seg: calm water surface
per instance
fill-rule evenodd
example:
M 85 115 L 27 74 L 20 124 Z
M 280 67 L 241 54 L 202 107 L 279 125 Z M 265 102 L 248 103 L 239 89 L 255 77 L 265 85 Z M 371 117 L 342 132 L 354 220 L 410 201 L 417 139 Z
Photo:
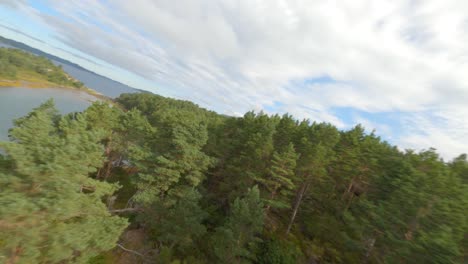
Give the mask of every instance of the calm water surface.
M 37 107 L 48 99 L 53 98 L 55 102 L 57 109 L 63 114 L 77 111 L 81 111 L 87 108 L 96 98 L 84 92 L 66 89 L 48 88 L 6 88 L 0 87 L 0 140 L 8 140 L 8 129 L 12 127 L 12 121 L 29 113 L 32 109 Z
M 68 64 L 64 64 L 56 61 L 52 61 L 56 64 L 62 66 L 64 71 L 82 82 L 88 87 L 102 94 L 112 98 L 118 97 L 121 93 L 134 93 L 138 91 L 128 86 L 110 79 L 79 68 L 73 66 Z

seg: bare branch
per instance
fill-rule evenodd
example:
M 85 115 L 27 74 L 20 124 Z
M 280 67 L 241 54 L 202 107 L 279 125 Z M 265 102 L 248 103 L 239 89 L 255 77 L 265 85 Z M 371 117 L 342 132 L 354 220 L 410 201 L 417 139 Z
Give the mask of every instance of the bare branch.
M 117 243 L 117 246 L 123 250 L 127 252 L 129 252 L 139 256 L 143 258 L 144 258 L 146 257 L 142 254 L 136 251 L 128 249 L 121 245 L 122 244 Z
M 118 213 L 135 212 L 140 212 L 144 211 L 140 208 L 124 208 L 126 209 L 121 209 L 111 210 L 108 212 L 114 213 Z

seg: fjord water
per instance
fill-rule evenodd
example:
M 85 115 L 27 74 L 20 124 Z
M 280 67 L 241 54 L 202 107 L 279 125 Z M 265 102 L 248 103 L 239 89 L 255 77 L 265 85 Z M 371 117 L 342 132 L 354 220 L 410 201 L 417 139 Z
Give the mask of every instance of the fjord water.
M 0 87 L 0 141 L 8 140 L 8 129 L 13 126 L 13 120 L 23 116 L 50 98 L 54 99 L 57 109 L 63 114 L 77 111 L 81 111 L 87 108 L 96 98 L 84 92 L 70 89 L 46 88 L 22 88 L 16 87 L 12 88 L 6 87 Z
M 45 56 L 51 60 L 54 64 L 62 66 L 63 70 L 73 77 L 81 81 L 88 87 L 106 96 L 113 98 L 117 97 L 123 93 L 134 93 L 139 91 L 129 86 L 111 79 L 87 70 L 71 63 L 66 63 L 63 61 L 58 61 L 50 56 L 45 55 Z M 3 42 L 0 39 L 0 47 L 20 49 L 37 55 L 38 50 L 30 47 L 26 48 L 21 48 L 13 46 Z M 39 54 L 41 57 L 45 54 Z
M 138 91 L 126 85 L 86 70 L 76 67 L 72 65 L 54 61 L 52 61 L 56 64 L 62 66 L 64 71 L 82 82 L 88 87 L 106 96 L 113 98 L 117 97 L 123 93 L 133 93 Z

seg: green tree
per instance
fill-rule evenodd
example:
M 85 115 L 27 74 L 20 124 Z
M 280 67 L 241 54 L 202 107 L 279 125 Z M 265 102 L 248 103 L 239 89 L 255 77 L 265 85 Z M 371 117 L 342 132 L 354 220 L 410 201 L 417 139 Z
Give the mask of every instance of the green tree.
M 303 255 L 299 247 L 295 244 L 277 237 L 273 237 L 272 239 L 266 240 L 261 244 L 256 263 L 263 264 L 291 264 L 302 263 L 304 262 Z
M 276 208 L 290 208 L 290 202 L 288 199 L 291 195 L 291 191 L 295 188 L 294 181 L 297 155 L 291 142 L 286 149 L 282 153 L 274 152 L 271 161 L 271 166 L 268 174 L 264 177 L 257 177 L 256 180 L 258 182 L 264 187 L 268 194 L 268 198 L 265 200 L 267 204 L 267 213 L 271 207 Z
M 1 142 L 0 146 L 6 151 L 7 167 L 0 171 L 0 182 L 4 189 L 0 194 L 0 224 L 2 231 L 0 235 L 0 257 L 8 263 L 43 263 L 84 262 L 89 258 L 113 247 L 128 221 L 110 214 L 101 200 L 115 191 L 118 186 L 95 180 L 87 176 L 101 165 L 103 148 L 99 143 L 99 133 L 86 130 L 86 120 L 83 114 L 63 117 L 57 114 L 52 101 L 48 101 L 26 116 L 15 121 L 15 127 L 9 131 L 11 142 Z
M 291 230 L 303 200 L 309 189 L 313 184 L 322 181 L 327 175 L 327 170 L 328 166 L 335 158 L 334 147 L 337 143 L 339 139 L 339 134 L 336 128 L 329 124 L 324 123 L 320 124 L 314 123 L 310 126 L 308 121 L 303 121 L 298 128 L 297 141 L 296 145 L 299 156 L 296 168 L 296 174 L 298 177 L 296 196 L 293 206 L 286 232 L 287 235 Z
M 183 192 L 186 186 L 196 187 L 204 178 L 204 173 L 214 161 L 201 150 L 208 138 L 206 125 L 188 117 L 177 111 L 171 113 L 167 113 L 168 120 L 163 122 L 164 131 L 162 128 L 154 140 L 154 144 L 152 154 L 145 159 L 138 162 L 147 164 L 148 166 L 143 167 L 136 181 L 139 192 L 134 199 L 144 204 L 148 204 L 166 197 L 183 197 Z M 148 159 L 152 160 L 152 165 L 149 164 Z
M 95 102 L 84 111 L 89 130 L 101 131 L 102 137 L 101 142 L 105 147 L 105 160 L 102 166 L 98 171 L 96 177 L 99 179 L 107 179 L 111 174 L 112 169 L 121 166 L 123 161 L 129 162 L 133 165 L 132 161 L 136 161 L 149 155 L 148 145 L 147 141 L 156 131 L 138 109 L 132 109 L 128 111 L 123 111 L 119 108 L 111 105 L 107 102 Z
M 269 172 L 270 163 L 273 152 L 273 136 L 277 121 L 262 113 L 247 112 L 242 118 L 231 119 L 226 123 L 224 141 L 221 145 L 226 148 L 225 156 L 217 157 L 220 161 L 220 166 L 217 167 L 214 172 L 218 193 L 219 198 L 226 208 L 235 198 L 244 194 L 246 189 L 255 184 L 255 179 L 259 180 L 265 177 Z
M 200 195 L 195 189 L 185 191 L 185 197 L 177 200 L 175 204 L 169 207 L 159 204 L 155 204 L 152 217 L 153 221 L 150 223 L 155 239 L 161 243 L 165 248 L 173 253 L 177 253 L 177 259 L 187 258 L 197 254 L 197 243 L 202 242 L 198 240 L 205 234 L 206 229 L 202 222 L 208 215 L 199 205 Z
M 258 188 L 255 186 L 249 191 L 245 197 L 241 199 L 237 198 L 231 206 L 230 214 L 225 223 L 222 227 L 218 227 L 212 238 L 212 245 L 214 254 L 220 263 L 250 263 L 256 258 L 254 253 L 258 243 L 261 241 L 258 236 L 263 228 L 263 221 L 264 217 L 263 208 Z

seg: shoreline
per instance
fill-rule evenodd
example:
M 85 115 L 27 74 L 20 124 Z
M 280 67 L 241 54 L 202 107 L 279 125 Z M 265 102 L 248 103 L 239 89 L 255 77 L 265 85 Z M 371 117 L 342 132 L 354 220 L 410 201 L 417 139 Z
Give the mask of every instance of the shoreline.
M 106 96 L 88 87 L 84 86 L 80 88 L 75 87 L 71 86 L 66 86 L 60 85 L 46 81 L 41 82 L 37 81 L 19 80 L 12 80 L 0 79 L 0 89 L 9 87 L 16 88 L 24 88 L 43 89 L 47 88 L 64 89 L 73 90 L 87 93 L 89 95 L 105 101 L 113 101 L 112 98 Z

